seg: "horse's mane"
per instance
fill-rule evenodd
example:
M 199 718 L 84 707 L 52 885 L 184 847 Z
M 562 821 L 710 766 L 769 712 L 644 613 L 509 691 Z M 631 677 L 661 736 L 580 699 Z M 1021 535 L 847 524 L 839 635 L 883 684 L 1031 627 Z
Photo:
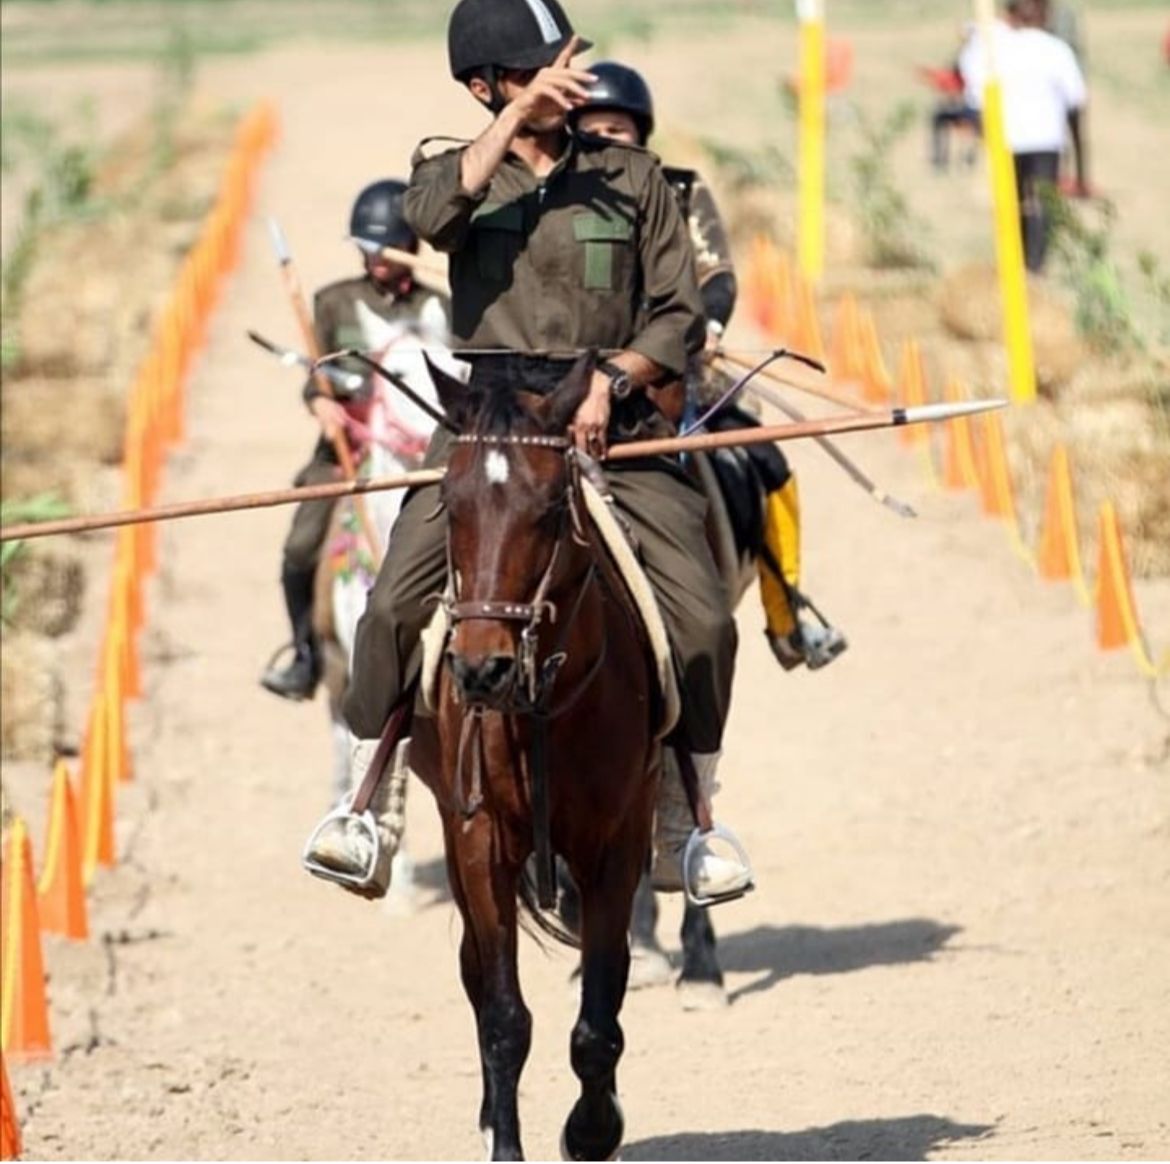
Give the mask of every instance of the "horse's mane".
M 522 406 L 514 384 L 503 379 L 495 380 L 489 378 L 476 388 L 482 395 L 471 426 L 474 433 L 483 436 L 498 436 L 521 432 L 540 432 L 541 428 L 537 419 Z

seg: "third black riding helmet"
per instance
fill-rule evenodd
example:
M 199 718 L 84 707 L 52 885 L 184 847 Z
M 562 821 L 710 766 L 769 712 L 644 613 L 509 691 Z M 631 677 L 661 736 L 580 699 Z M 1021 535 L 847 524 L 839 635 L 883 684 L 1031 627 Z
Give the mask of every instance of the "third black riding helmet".
M 464 81 L 477 70 L 493 67 L 519 70 L 544 68 L 552 63 L 574 34 L 573 27 L 558 0 L 460 0 L 452 13 L 448 28 L 448 44 L 450 71 L 457 80 Z M 589 41 L 580 41 L 581 52 L 592 46 Z
M 644 78 L 633 68 L 611 61 L 605 61 L 589 66 L 589 70 L 597 79 L 589 88 L 589 99 L 570 113 L 570 121 L 575 123 L 580 114 L 593 110 L 618 110 L 628 113 L 637 123 L 644 144 L 653 132 L 655 123 L 652 94 Z

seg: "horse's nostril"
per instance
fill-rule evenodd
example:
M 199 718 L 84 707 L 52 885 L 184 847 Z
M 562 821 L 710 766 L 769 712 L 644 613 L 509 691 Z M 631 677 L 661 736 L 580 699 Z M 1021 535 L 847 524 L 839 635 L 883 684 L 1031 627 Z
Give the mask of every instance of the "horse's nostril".
M 496 654 L 473 662 L 461 654 L 447 652 L 447 661 L 456 684 L 467 696 L 483 698 L 498 695 L 507 685 L 511 679 L 515 664 L 514 658 L 509 655 Z

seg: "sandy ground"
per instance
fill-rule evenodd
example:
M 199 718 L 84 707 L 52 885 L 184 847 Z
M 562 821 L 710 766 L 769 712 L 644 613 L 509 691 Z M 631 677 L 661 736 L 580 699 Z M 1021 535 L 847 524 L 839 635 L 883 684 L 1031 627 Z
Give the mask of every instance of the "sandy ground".
M 754 594 L 743 603 L 740 666 L 719 814 L 738 829 L 756 860 L 759 892 L 715 915 L 732 1005 L 722 1012 L 684 1013 L 670 988 L 630 995 L 623 1016 L 628 1047 L 620 1071 L 629 1159 L 1152 1158 L 1170 1155 L 1170 721 L 1170 691 L 1147 689 L 1126 657 L 1095 654 L 1086 615 L 1066 589 L 1041 586 L 1012 555 L 1001 531 L 976 517 L 973 500 L 932 493 L 894 440 L 875 435 L 849 446 L 884 484 L 921 509 L 913 524 L 874 506 L 811 448 L 793 449 L 807 510 L 807 581 L 818 602 L 849 632 L 851 652 L 825 673 L 783 676 L 766 651 Z M 118 803 L 119 868 L 100 877 L 91 901 L 96 940 L 79 948 L 48 942 L 57 1059 L 49 1066 L 11 1065 L 29 1158 L 476 1158 L 479 1062 L 455 964 L 460 924 L 443 888 L 439 842 L 427 793 L 415 789 L 409 835 L 421 880 L 417 913 L 407 918 L 349 898 L 298 871 L 299 846 L 328 797 L 328 745 L 322 707 L 280 704 L 253 681 L 284 629 L 276 582 L 287 513 L 268 511 L 172 525 L 164 534 L 145 647 L 148 699 L 133 713 L 137 778 Z M 277 94 L 286 131 L 264 178 L 260 209 L 281 218 L 308 284 L 344 274 L 353 257 L 340 238 L 352 193 L 377 171 L 400 169 L 423 133 L 474 131 L 477 114 L 446 82 L 435 47 L 404 53 L 292 49 L 206 67 L 202 84 L 232 98 Z M 190 389 L 189 439 L 166 481 L 170 498 L 270 487 L 291 476 L 312 442 L 294 382 L 245 341 L 246 326 L 289 341 L 295 335 L 258 218 Z M 571 955 L 523 945 L 523 977 L 537 1032 L 521 1095 L 528 1153 L 549 1158 L 576 1089 L 568 1064 Z M 1141 585 L 1138 598 L 1151 628 L 1170 628 L 1170 585 Z M 35 774 L 13 769 L 14 798 L 39 821 Z M 95 648 L 78 636 L 78 674 L 87 674 Z M 653 69 L 670 68 L 670 45 L 654 46 Z

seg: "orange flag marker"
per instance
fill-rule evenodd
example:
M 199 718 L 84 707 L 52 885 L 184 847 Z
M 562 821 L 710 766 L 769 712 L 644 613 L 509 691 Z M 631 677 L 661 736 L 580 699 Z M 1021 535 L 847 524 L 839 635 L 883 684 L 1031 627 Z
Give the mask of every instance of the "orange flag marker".
M 859 310 L 853 292 L 846 292 L 840 300 L 834 319 L 830 356 L 830 372 L 836 381 L 861 380 L 864 374 L 864 367 Z
M 0 1160 L 18 1160 L 22 1152 L 22 1142 L 19 1121 L 2 1054 L 0 1054 Z
M 0 880 L 0 1035 L 0 1050 L 11 1055 L 34 1058 L 52 1054 L 43 962 L 31 847 L 24 822 L 19 816 L 13 822 L 5 852 Z
M 972 489 L 978 486 L 975 452 L 970 419 L 966 417 L 957 417 L 944 424 L 944 451 L 942 481 L 944 487 L 954 490 Z M 965 399 L 966 394 L 956 380 L 952 379 L 948 383 L 944 396 L 947 401 L 956 402 Z
M 1049 471 L 1045 505 L 1036 560 L 1039 577 L 1048 580 L 1071 580 L 1078 597 L 1084 605 L 1089 605 L 1090 597 L 1084 574 L 1079 547 L 1078 530 L 1068 452 L 1064 444 L 1057 444 L 1053 450 Z
M 102 664 L 103 673 L 101 678 L 107 719 L 105 736 L 107 749 L 109 777 L 111 781 L 125 782 L 133 778 L 126 738 L 124 698 L 122 681 L 125 629 L 118 620 L 110 626 L 104 648 Z
M 899 404 L 905 407 L 915 407 L 927 403 L 925 377 L 920 346 L 916 340 L 907 340 L 903 346 L 896 386 Z M 929 433 L 924 425 L 904 425 L 899 430 L 899 438 L 903 444 L 911 446 L 929 441 Z
M 82 873 L 81 837 L 75 797 L 64 760 L 58 760 L 53 773 L 52 797 L 45 849 L 45 863 L 37 888 L 39 913 L 43 930 L 79 940 L 88 938 L 87 908 Z
M 1099 553 L 1096 598 L 1096 625 L 1098 646 L 1104 651 L 1130 645 L 1142 672 L 1153 679 L 1160 673 L 1148 652 L 1139 626 L 1133 594 L 1131 577 L 1116 509 L 1110 500 L 1102 504 L 1099 514 Z
M 886 403 L 891 399 L 892 389 L 892 382 L 883 357 L 872 313 L 865 311 L 860 314 L 859 330 L 860 334 L 862 363 L 861 373 L 865 399 L 872 403 Z
M 83 751 L 82 779 L 83 880 L 87 886 L 92 883 L 97 866 L 112 867 L 115 861 L 113 826 L 113 781 L 108 760 L 107 727 L 108 716 L 104 694 L 100 689 L 95 695 L 91 706 L 89 724 Z
M 825 347 L 823 341 L 812 283 L 798 272 L 796 276 L 796 309 L 798 320 L 798 330 L 803 353 L 824 362 L 825 358 Z

